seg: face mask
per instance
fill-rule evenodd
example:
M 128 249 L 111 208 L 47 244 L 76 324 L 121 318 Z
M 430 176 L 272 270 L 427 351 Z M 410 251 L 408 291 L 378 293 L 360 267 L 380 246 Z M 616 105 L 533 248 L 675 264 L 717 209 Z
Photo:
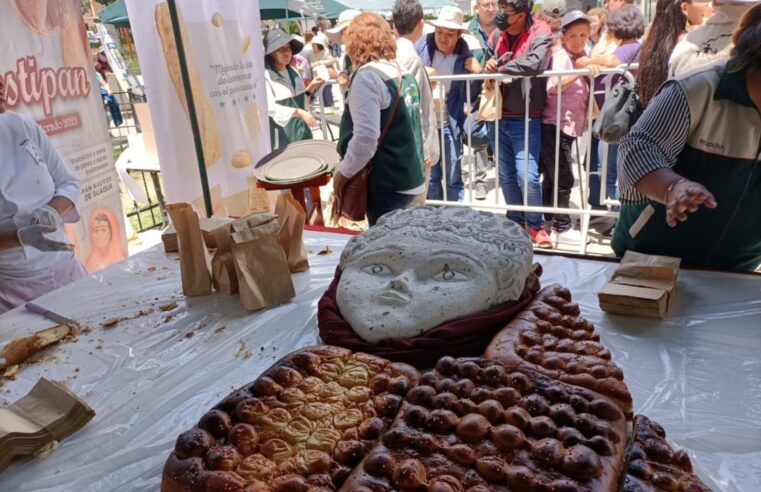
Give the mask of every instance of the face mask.
M 508 29 L 509 25 L 508 21 L 508 17 L 501 9 L 497 14 L 495 20 L 495 25 L 499 30 L 504 31 Z

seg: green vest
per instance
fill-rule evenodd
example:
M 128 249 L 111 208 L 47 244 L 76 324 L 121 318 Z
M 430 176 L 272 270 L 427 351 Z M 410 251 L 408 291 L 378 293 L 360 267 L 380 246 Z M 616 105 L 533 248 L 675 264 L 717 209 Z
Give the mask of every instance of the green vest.
M 396 192 L 410 190 L 421 186 L 425 180 L 420 109 L 420 92 L 414 77 L 407 74 L 402 77 L 400 99 L 394 117 L 381 145 L 377 150 L 372 160 L 372 167 L 369 178 L 369 190 L 380 192 Z M 351 82 L 361 70 L 372 70 L 383 79 L 392 96 L 392 102 L 388 108 L 381 110 L 381 118 L 380 127 L 382 131 L 387 122 L 399 88 L 397 79 L 390 77 L 373 63 L 368 63 L 358 68 L 352 75 Z M 344 110 L 340 126 L 340 135 L 337 147 L 338 154 L 343 158 L 353 134 L 353 122 L 350 109 L 347 104 Z
M 285 147 L 289 143 L 305 140 L 309 140 L 313 138 L 311 130 L 303 119 L 296 117 L 292 117 L 284 127 L 280 126 L 271 118 L 269 119 L 271 144 L 273 149 Z M 296 96 L 276 101 L 280 105 L 301 109 L 306 109 L 306 97 L 304 92 Z M 290 66 L 287 68 L 289 75 L 291 87 L 296 87 L 296 81 L 299 76 L 298 72 Z M 283 79 L 282 75 L 275 70 L 269 69 L 270 75 L 273 80 L 278 79 Z M 275 137 L 276 133 L 278 137 L 278 147 L 276 147 Z
M 655 213 L 633 239 L 628 232 L 648 203 L 622 205 L 611 246 L 619 257 L 627 250 L 679 257 L 688 265 L 739 270 L 753 271 L 761 262 L 761 140 L 761 114 L 756 109 L 747 91 L 744 72 L 728 73 L 724 71 L 724 64 L 715 64 L 674 79 L 683 88 L 690 110 L 690 131 L 686 145 L 674 166 L 674 171 L 688 179 L 703 184 L 714 196 L 718 204 L 716 210 L 700 206 L 696 212 L 688 214 L 688 219 L 672 228 L 665 223 L 665 206 L 651 200 Z

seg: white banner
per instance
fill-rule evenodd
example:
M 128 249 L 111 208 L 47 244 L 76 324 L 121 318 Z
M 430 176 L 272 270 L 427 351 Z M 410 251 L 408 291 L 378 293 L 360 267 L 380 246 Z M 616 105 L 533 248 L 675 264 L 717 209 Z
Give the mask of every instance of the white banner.
M 34 118 L 51 138 L 54 144 L 76 173 L 81 183 L 81 194 L 77 207 L 82 218 L 78 224 L 66 224 L 66 231 L 76 248 L 77 256 L 91 273 L 125 257 L 127 252 L 122 209 L 107 122 L 90 52 L 79 0 L 0 0 L 0 9 L 3 13 L 0 35 L 0 75 L 5 80 L 7 105 L 10 110 L 27 114 Z
M 252 171 L 253 165 L 270 150 L 264 75 L 264 64 L 258 0 L 176 0 L 182 37 L 202 143 L 214 214 L 239 216 L 249 211 L 269 208 L 266 193 L 256 188 Z M 192 203 L 200 213 L 205 211 L 201 182 L 175 40 L 167 2 L 163 0 L 127 0 L 127 6 L 153 122 L 167 201 Z

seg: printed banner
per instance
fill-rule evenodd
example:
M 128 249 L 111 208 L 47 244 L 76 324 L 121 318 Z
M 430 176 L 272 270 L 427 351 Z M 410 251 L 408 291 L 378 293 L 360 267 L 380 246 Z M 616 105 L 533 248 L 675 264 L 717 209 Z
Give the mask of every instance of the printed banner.
M 257 0 L 176 0 L 181 36 L 188 68 L 192 95 L 200 129 L 206 171 L 215 214 L 238 216 L 250 211 L 270 209 L 267 194 L 257 188 L 252 166 L 270 151 L 264 75 L 264 60 Z M 167 202 L 191 202 L 200 213 L 205 212 L 200 175 L 189 117 L 189 111 L 178 58 L 178 52 L 167 2 L 163 0 L 127 0 L 127 6 L 153 121 Z
M 0 10 L 4 13 L 0 32 L 0 74 L 6 84 L 6 105 L 9 110 L 27 114 L 34 118 L 50 137 L 62 156 L 68 161 L 80 180 L 81 192 L 77 206 L 82 220 L 76 224 L 66 224 L 66 231 L 75 246 L 77 256 L 91 273 L 126 257 L 127 248 L 124 230 L 124 221 L 107 122 L 90 52 L 79 0 L 0 0 Z

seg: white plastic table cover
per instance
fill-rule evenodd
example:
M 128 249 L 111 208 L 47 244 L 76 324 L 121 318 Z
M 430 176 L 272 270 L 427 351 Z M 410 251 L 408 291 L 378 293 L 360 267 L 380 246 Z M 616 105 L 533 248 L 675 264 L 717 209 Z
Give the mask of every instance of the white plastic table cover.
M 178 434 L 195 424 L 201 415 L 232 390 L 251 381 L 276 360 L 297 348 L 319 343 L 316 314 L 318 300 L 332 279 L 340 252 L 349 236 L 320 232 L 306 232 L 305 243 L 313 254 L 329 245 L 333 252 L 323 256 L 310 254 L 310 271 L 293 275 L 297 295 L 291 302 L 254 314 L 241 309 L 237 297 L 218 295 L 190 298 L 182 297 L 177 256 L 164 254 L 160 245 L 39 299 L 40 304 L 89 326 L 93 331 L 49 351 L 43 359 L 20 370 L 16 381 L 7 381 L 0 391 L 0 403 L 11 403 L 29 391 L 40 376 L 63 381 L 96 410 L 97 415 L 85 428 L 63 441 L 57 450 L 44 459 L 17 459 L 0 477 L 0 491 L 81 491 L 158 490 L 162 468 Z M 671 442 L 688 451 L 698 475 L 717 491 L 761 491 L 761 276 L 684 270 L 680 273 L 677 294 L 667 321 L 610 316 L 600 311 L 596 293 L 613 272 L 616 263 L 542 255 L 536 258 L 544 266 L 543 286 L 556 281 L 570 288 L 584 315 L 595 323 L 603 341 L 623 370 L 637 410 L 663 425 Z M 47 321 L 18 308 L 0 317 L 0 344 L 49 326 Z M 131 317 L 150 308 L 154 311 L 105 329 L 99 324 L 112 317 Z M 173 301 L 179 306 L 165 313 L 157 308 Z

